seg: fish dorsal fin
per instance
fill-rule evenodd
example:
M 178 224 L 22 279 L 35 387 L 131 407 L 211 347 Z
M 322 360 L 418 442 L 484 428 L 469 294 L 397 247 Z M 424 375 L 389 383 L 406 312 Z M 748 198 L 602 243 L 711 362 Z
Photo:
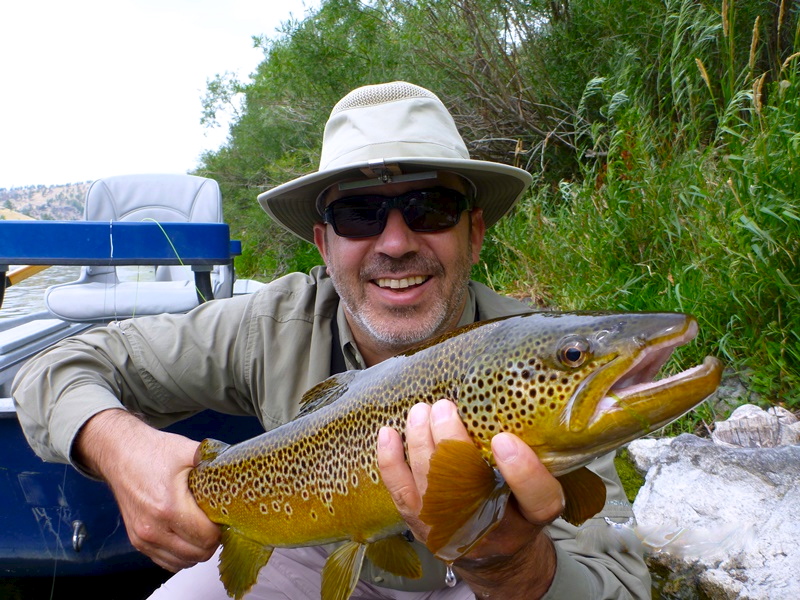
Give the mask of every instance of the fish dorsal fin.
M 262 567 L 266 565 L 273 551 L 272 547 L 262 545 L 242 535 L 227 527 L 222 528 L 222 549 L 219 560 L 219 566 L 220 578 L 228 595 L 236 600 L 240 600 L 252 587 L 257 579 L 258 573 Z
M 431 458 L 428 476 L 428 486 L 424 495 L 420 519 L 431 528 L 425 545 L 440 559 L 451 562 L 470 551 L 476 543 L 492 530 L 503 516 L 510 492 L 503 478 L 482 456 L 480 452 L 472 443 L 447 439 L 439 442 Z M 458 473 L 458 477 L 453 477 L 453 473 Z
M 366 552 L 367 558 L 378 567 L 395 575 L 418 580 L 422 575 L 422 568 L 419 556 L 411 543 L 402 535 L 393 535 L 368 544 Z
M 229 444 L 211 438 L 207 438 L 202 441 L 195 454 L 195 466 L 212 462 L 219 455 L 229 448 Z
M 605 505 L 606 499 L 606 486 L 600 477 L 585 467 L 581 467 L 557 478 L 563 489 L 565 500 L 565 508 L 561 518 L 572 524 L 578 526 L 601 511 Z
M 298 416 L 304 416 L 313 412 L 333 402 L 343 395 L 347 390 L 349 385 L 360 372 L 356 370 L 351 370 L 331 376 L 305 392 L 300 401 L 300 411 Z
M 349 540 L 343 544 L 330 554 L 323 568 L 321 588 L 321 600 L 347 600 L 352 594 L 357 584 L 367 545 Z

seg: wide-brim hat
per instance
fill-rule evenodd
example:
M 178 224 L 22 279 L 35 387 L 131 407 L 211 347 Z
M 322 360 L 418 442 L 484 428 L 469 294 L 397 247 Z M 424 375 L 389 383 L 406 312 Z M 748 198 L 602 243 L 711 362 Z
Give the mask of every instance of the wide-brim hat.
M 531 183 L 533 177 L 524 170 L 505 164 L 471 159 L 451 115 L 437 96 L 425 88 L 404 81 L 360 87 L 348 94 L 334 106 L 325 128 L 319 170 L 278 186 L 259 195 L 258 200 L 266 212 L 281 225 L 304 240 L 313 242 L 313 225 L 322 220 L 316 203 L 321 193 L 334 184 L 346 179 L 361 178 L 368 179 L 440 170 L 453 172 L 468 179 L 474 186 L 475 206 L 482 208 L 486 225 L 491 226 L 507 213 Z

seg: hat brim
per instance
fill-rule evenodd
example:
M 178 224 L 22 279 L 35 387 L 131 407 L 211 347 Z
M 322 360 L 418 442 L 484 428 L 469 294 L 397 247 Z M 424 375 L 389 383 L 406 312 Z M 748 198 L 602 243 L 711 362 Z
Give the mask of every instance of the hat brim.
M 415 157 L 411 158 L 385 158 L 384 163 L 388 165 L 397 164 L 404 174 L 434 170 L 443 170 L 453 172 L 470 180 L 476 187 L 476 206 L 482 209 L 486 226 L 490 227 L 506 214 L 522 195 L 533 180 L 526 170 L 499 163 L 477 160 Z M 364 177 L 362 170 L 369 167 L 368 162 L 359 162 L 328 170 L 312 173 L 278 186 L 259 195 L 258 200 L 263 209 L 276 221 L 290 232 L 307 241 L 314 243 L 313 224 L 322 221 L 316 206 L 317 197 L 326 189 L 337 182 L 345 179 Z

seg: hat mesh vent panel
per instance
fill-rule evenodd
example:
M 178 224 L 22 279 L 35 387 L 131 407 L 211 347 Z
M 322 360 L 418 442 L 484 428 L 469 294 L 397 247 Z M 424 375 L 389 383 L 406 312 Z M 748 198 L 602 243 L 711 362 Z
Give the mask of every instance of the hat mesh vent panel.
M 422 87 L 403 82 L 394 82 L 389 84 L 367 86 L 353 91 L 337 103 L 332 110 L 331 115 L 353 108 L 365 107 L 390 102 L 412 98 L 426 98 L 437 99 L 436 95 Z

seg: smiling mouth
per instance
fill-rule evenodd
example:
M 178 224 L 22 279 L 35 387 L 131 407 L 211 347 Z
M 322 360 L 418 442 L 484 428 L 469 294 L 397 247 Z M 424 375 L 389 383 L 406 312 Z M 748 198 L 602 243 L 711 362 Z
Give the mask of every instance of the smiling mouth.
M 418 275 L 399 279 L 387 278 L 380 278 L 373 280 L 377 286 L 383 289 L 405 289 L 416 285 L 420 285 L 426 281 L 426 277 Z

